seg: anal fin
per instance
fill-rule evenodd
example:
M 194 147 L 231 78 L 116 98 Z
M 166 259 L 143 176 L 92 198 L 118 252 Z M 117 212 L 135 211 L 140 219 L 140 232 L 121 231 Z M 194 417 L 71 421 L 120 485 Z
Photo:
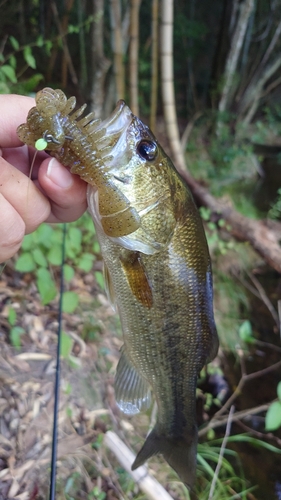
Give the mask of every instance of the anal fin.
M 146 380 L 138 373 L 129 360 L 126 354 L 124 346 L 123 345 L 121 356 L 117 367 L 117 371 L 115 379 L 115 394 L 117 403 L 119 407 L 124 413 L 132 415 L 148 409 L 151 403 L 151 395 L 150 388 Z

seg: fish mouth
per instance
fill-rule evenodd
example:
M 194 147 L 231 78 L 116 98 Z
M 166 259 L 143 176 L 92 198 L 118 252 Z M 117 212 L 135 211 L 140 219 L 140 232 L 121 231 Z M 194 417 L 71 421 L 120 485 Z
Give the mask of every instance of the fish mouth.
M 96 144 L 100 154 L 104 159 L 108 155 L 115 160 L 124 153 L 128 146 L 127 139 L 127 132 L 135 117 L 130 109 L 123 100 L 120 100 L 109 117 L 104 120 L 98 125 L 97 132 L 103 133 Z

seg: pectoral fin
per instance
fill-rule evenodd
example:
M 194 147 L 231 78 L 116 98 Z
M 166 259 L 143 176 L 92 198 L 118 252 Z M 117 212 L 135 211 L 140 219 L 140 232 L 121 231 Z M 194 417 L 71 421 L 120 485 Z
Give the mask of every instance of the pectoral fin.
M 146 272 L 145 268 L 141 260 L 140 254 L 137 252 L 127 252 L 126 257 L 121 258 L 122 267 L 133 294 L 137 299 L 140 302 L 146 307 L 151 308 L 153 303 L 153 298 L 152 291 Z
M 117 371 L 115 381 L 115 393 L 117 404 L 124 413 L 129 414 L 135 414 L 143 410 L 147 410 L 151 403 L 151 395 L 149 386 L 146 380 L 138 373 L 129 360 L 123 346 L 121 356 L 117 367 Z
M 113 287 L 112 281 L 110 276 L 109 271 L 105 263 L 104 262 L 103 271 L 104 277 L 105 289 L 108 299 L 113 309 L 116 311 L 116 307 L 115 303 L 116 303 L 115 297 L 115 293 Z

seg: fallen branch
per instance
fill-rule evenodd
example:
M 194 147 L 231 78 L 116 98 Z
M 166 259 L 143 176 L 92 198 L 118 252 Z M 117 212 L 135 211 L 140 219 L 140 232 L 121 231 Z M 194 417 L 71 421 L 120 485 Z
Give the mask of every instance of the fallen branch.
M 131 471 L 131 466 L 134 461 L 135 456 L 117 435 L 111 431 L 107 431 L 105 434 L 104 441 L 105 445 L 112 451 L 122 466 L 133 478 L 140 488 L 146 495 L 147 499 L 156 500 L 172 500 L 172 498 L 169 494 L 158 482 L 158 481 L 149 474 L 147 467 L 143 466 L 134 471 Z
M 256 415 L 256 414 L 267 411 L 269 407 L 272 403 L 272 401 L 266 404 L 260 405 L 256 407 L 236 412 L 232 417 L 232 422 L 240 421 L 250 416 Z M 209 430 L 217 428 L 227 424 L 228 419 L 228 415 L 221 415 L 217 417 L 215 415 L 207 425 L 198 430 L 198 436 L 201 437 L 208 433 Z

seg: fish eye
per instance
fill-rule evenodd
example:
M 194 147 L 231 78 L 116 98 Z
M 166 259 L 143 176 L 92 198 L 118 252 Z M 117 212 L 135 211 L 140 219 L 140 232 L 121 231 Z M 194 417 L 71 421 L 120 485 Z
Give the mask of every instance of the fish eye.
M 156 143 L 152 141 L 147 140 L 143 140 L 138 144 L 137 149 L 137 151 L 140 156 L 144 159 L 148 161 L 152 161 L 156 158 L 158 149 Z

